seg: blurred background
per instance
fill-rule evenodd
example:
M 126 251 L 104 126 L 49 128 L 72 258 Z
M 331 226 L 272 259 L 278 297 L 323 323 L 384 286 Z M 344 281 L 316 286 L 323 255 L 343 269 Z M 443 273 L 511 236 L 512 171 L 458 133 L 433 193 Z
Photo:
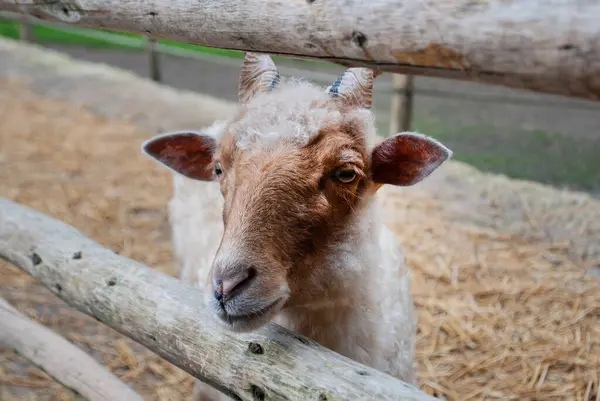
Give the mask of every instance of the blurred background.
M 386 73 L 378 78 L 375 85 L 374 106 L 380 135 L 386 136 L 404 129 L 412 129 L 438 138 L 455 150 L 455 158 L 481 170 L 503 174 L 513 178 L 531 180 L 559 187 L 585 191 L 598 198 L 600 193 L 600 103 L 468 82 L 425 77 L 410 77 Z M 197 92 L 231 101 L 236 99 L 241 52 L 197 46 L 166 40 L 149 40 L 143 36 L 104 30 L 86 29 L 57 24 L 20 22 L 0 14 L 0 36 L 30 41 L 68 54 L 78 59 L 111 65 L 179 89 Z M 329 85 L 344 68 L 330 63 L 274 57 L 283 74 L 303 77 L 323 85 Z

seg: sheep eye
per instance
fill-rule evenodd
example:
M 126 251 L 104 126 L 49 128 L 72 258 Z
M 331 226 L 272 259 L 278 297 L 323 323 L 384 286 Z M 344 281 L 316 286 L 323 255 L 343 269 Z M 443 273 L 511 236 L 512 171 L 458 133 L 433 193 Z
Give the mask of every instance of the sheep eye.
M 216 162 L 214 166 L 214 174 L 218 177 L 220 177 L 223 173 L 223 169 L 220 163 L 218 162 Z
M 343 183 L 349 183 L 353 182 L 356 178 L 358 174 L 354 171 L 356 170 L 345 168 L 347 169 L 340 169 L 336 171 L 334 175 L 337 180 Z

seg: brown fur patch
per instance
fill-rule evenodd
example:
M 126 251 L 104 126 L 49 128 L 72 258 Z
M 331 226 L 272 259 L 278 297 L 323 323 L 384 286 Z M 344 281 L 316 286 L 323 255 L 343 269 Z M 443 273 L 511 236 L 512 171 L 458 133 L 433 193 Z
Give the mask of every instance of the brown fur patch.
M 352 216 L 360 210 L 365 191 L 374 187 L 369 178 L 370 158 L 368 154 L 360 121 L 350 120 L 341 124 L 325 127 L 304 146 L 299 148 L 282 143 L 264 152 L 242 151 L 237 150 L 234 137 L 226 133 L 220 145 L 218 156 L 225 167 L 221 185 L 225 200 L 225 232 L 220 251 L 235 249 L 234 253 L 246 261 L 239 266 L 251 265 L 256 269 L 255 292 L 248 289 L 248 295 L 260 299 L 270 299 L 273 292 L 286 285 L 291 291 L 290 304 L 300 304 L 316 294 L 307 291 L 305 283 L 315 281 L 313 267 L 319 265 L 318 261 L 328 254 L 329 246 L 342 239 L 353 221 Z M 334 173 L 339 168 L 352 168 L 357 174 L 355 180 L 347 184 L 337 180 Z

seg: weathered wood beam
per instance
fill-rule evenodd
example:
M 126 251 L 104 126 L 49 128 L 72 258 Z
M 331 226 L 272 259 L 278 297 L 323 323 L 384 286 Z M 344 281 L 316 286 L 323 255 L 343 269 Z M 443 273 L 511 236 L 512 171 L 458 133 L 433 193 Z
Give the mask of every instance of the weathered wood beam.
M 90 401 L 144 401 L 139 395 L 85 352 L 48 328 L 33 321 L 19 312 L 6 301 L 0 297 L 0 346 L 11 348 L 53 377 L 62 384 L 78 393 Z
M 52 19 L 83 26 L 108 28 L 145 34 L 213 47 L 270 53 L 286 56 L 324 60 L 348 66 L 368 66 L 391 72 L 472 80 L 518 88 L 596 100 L 600 99 L 600 2 L 585 0 L 334 0 L 215 0 L 194 1 L 169 0 L 0 0 L 0 10 L 24 11 L 43 19 Z
M 0 256 L 33 276 L 71 306 L 97 319 L 148 348 L 177 366 L 234 398 L 244 400 L 376 400 L 431 401 L 436 399 L 390 376 L 346 358 L 307 339 L 273 324 L 252 333 L 240 335 L 222 329 L 203 306 L 201 290 L 106 249 L 66 224 L 0 197 Z

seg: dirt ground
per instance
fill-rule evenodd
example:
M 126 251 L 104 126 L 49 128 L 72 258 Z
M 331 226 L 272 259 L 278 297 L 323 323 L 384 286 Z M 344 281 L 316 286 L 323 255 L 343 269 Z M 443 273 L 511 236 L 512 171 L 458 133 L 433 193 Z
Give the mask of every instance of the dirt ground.
M 482 173 L 453 161 L 431 179 L 412 188 L 382 190 L 381 194 L 390 225 L 404 246 L 413 276 L 412 286 L 419 315 L 417 351 L 422 390 L 450 400 L 600 400 L 600 280 L 584 273 L 600 264 L 600 203 L 586 195 Z M 168 274 L 176 274 L 165 207 L 171 193 L 171 176 L 138 153 L 141 142 L 158 131 L 206 124 L 231 106 L 194 95 L 163 88 L 106 67 L 79 63 L 41 50 L 0 42 L 0 195 L 62 220 L 107 247 Z M 19 310 L 69 339 L 92 355 L 149 400 L 184 400 L 191 388 L 191 377 L 137 344 L 65 305 L 31 278 L 5 263 L 0 261 L 0 294 Z M 0 400 L 69 400 L 77 398 L 13 350 L 0 348 Z M 198 118 L 197 106 L 208 114 Z

